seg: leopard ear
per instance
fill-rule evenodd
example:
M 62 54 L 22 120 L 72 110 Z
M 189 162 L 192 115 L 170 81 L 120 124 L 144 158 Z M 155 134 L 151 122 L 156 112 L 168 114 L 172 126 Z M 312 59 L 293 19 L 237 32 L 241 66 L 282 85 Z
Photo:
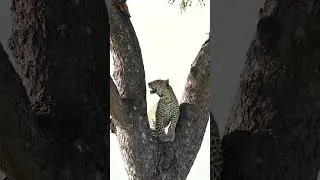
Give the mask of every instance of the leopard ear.
M 166 79 L 165 82 L 168 86 L 169 84 L 169 79 Z

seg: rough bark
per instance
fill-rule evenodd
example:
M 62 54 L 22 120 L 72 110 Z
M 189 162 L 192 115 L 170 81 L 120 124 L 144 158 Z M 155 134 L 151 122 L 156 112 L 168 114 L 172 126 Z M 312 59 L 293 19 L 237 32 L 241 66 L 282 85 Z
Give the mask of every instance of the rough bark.
M 14 177 L 17 179 L 30 179 L 39 168 L 31 161 L 28 153 L 24 149 L 26 145 L 30 146 L 32 144 L 35 128 L 33 125 L 34 117 L 32 113 L 29 101 L 24 88 L 19 77 L 15 72 L 13 67 L 10 62 L 7 55 L 4 51 L 1 45 L 0 54 L 0 113 L 1 117 L 0 122 L 0 163 L 1 169 L 5 171 L 7 176 L 11 178 Z
M 229 117 L 225 135 L 223 139 L 225 163 L 224 175 L 223 179 L 229 180 L 254 180 L 258 179 L 263 180 L 294 179 L 316 180 L 320 165 L 320 60 L 319 62 L 320 53 L 319 1 L 304 0 L 286 1 L 280 4 L 274 0 L 267 0 L 261 12 L 261 16 L 257 28 L 257 35 L 252 42 L 248 51 L 246 65 L 241 77 L 240 87 L 234 104 L 233 111 Z
M 186 179 L 189 172 L 198 152 L 199 151 L 209 117 L 209 100 L 210 96 L 209 81 L 210 77 L 209 54 L 209 41 L 205 42 L 198 55 L 191 67 L 182 100 L 180 118 L 176 128 L 176 136 L 174 142 L 161 142 L 152 137 L 147 119 L 145 74 L 141 52 L 138 40 L 130 20 L 113 5 L 109 6 L 110 20 L 111 44 L 111 50 L 114 55 L 114 69 L 113 78 L 117 91 L 112 90 L 110 96 L 117 100 L 118 92 L 121 98 L 109 106 L 116 106 L 110 109 L 110 114 L 117 114 L 122 105 L 125 114 L 118 115 L 118 118 L 113 117 L 112 119 L 116 128 L 115 132 L 117 136 L 125 166 L 129 179 L 139 179 L 143 180 L 156 179 Z M 120 127 L 127 122 L 127 127 Z M 112 80 L 111 87 L 115 87 Z
M 1 78 L 15 77 L 11 84 L 5 85 L 7 94 L 1 95 L 4 99 L 12 96 L 12 100 L 1 99 L 1 106 L 10 107 L 9 111 L 0 111 L 0 116 L 9 118 L 1 118 L 1 124 L 7 124 L 1 127 L 1 151 L 0 156 L 2 167 L 11 178 L 36 180 L 67 179 L 95 179 L 99 175 L 101 180 L 109 177 L 106 160 L 107 152 L 105 139 L 107 135 L 108 85 L 109 29 L 107 8 L 104 1 L 68 1 L 64 0 L 54 1 L 33 0 L 29 1 L 12 0 L 13 29 L 9 47 L 12 52 L 16 69 L 21 79 L 17 80 L 17 76 L 13 70 L 5 74 L 1 74 Z M 1 64 L 1 68 L 6 68 L 7 64 Z M 22 90 L 22 82 L 26 91 Z

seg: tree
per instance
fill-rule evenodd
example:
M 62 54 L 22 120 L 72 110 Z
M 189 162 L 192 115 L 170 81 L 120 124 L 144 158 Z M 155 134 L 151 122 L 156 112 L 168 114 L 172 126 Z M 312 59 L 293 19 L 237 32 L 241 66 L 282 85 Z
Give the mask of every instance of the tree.
M 209 118 L 210 78 L 209 51 L 209 41 L 205 42 L 191 68 L 184 94 L 181 107 L 181 117 L 176 130 L 176 140 L 172 143 L 164 143 L 156 141 L 151 135 L 147 118 L 146 93 L 146 87 L 144 67 L 138 40 L 131 22 L 124 16 L 114 6 L 109 6 L 111 35 L 111 49 L 114 55 L 114 68 L 113 79 L 111 78 L 110 112 L 115 126 L 115 132 L 118 139 L 126 170 L 130 179 L 185 179 L 189 172 L 199 150 L 206 126 Z
M 1 45 L 0 54 L 0 138 L 0 165 L 10 179 L 22 180 L 81 179 L 108 179 L 106 154 L 107 150 L 106 136 L 108 100 L 108 84 L 107 75 L 108 71 L 109 43 L 108 39 L 109 29 L 107 8 L 104 1 L 69 1 L 63 0 L 53 1 L 35 0 L 27 1 L 11 0 L 11 7 L 13 30 L 8 44 L 14 59 L 11 63 Z
M 319 104 L 320 96 L 320 78 L 319 45 L 319 1 L 299 0 L 301 1 L 266 1 L 263 9 L 260 10 L 260 17 L 255 38 L 253 39 L 247 54 L 247 59 L 234 105 L 227 124 L 226 133 L 223 138 L 225 165 L 223 179 L 228 180 L 252 180 L 301 179 L 316 180 L 320 166 L 320 108 Z

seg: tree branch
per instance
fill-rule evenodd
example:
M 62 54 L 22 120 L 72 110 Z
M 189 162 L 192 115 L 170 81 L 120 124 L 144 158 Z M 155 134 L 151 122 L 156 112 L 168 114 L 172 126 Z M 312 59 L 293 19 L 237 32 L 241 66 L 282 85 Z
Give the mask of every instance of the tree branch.
M 0 118 L 0 166 L 10 178 L 31 180 L 35 178 L 35 173 L 41 169 L 34 164 L 29 155 L 29 151 L 26 151 L 32 143 L 32 138 L 26 138 L 25 135 L 31 135 L 35 133 L 34 119 L 35 119 L 31 109 L 29 99 L 18 75 L 15 71 L 9 60 L 7 55 L 3 49 L 2 45 L 0 45 Z
M 319 131 L 320 127 L 320 96 L 319 55 L 320 39 L 318 25 L 320 21 L 319 10 L 311 1 L 280 1 L 284 4 L 277 4 L 277 11 L 270 20 L 278 22 L 274 23 L 267 22 L 257 30 L 258 37 L 253 40 L 248 51 L 246 65 L 241 77 L 240 85 L 232 113 L 228 119 L 226 134 L 223 139 L 225 159 L 224 179 L 228 180 L 241 179 L 316 179 L 320 166 L 320 135 Z M 270 5 L 267 0 L 264 11 L 270 11 Z M 274 43 L 268 43 L 265 38 L 273 39 Z M 271 24 L 280 24 L 280 26 L 270 27 Z M 261 18 L 259 23 L 263 23 L 263 19 L 271 16 Z M 318 14 L 311 14 L 314 10 Z M 280 33 L 272 34 L 278 30 Z M 274 45 L 265 47 L 270 44 Z
M 186 84 L 180 108 L 180 116 L 179 121 L 177 125 L 176 132 L 176 139 L 174 142 L 174 146 L 176 150 L 176 154 L 177 162 L 176 168 L 181 172 L 185 171 L 187 175 L 191 168 L 198 152 L 201 146 L 206 127 L 209 119 L 210 103 L 210 62 L 209 64 L 210 57 L 209 53 L 210 43 L 209 38 L 203 45 L 191 67 L 189 75 Z M 187 178 L 182 176 L 182 179 Z
M 142 113 L 146 113 L 146 90 L 145 75 L 143 61 L 140 46 L 136 34 L 132 25 L 129 18 L 126 16 L 112 3 L 108 0 L 111 5 L 109 8 L 110 18 L 111 45 L 114 62 L 114 70 L 113 77 L 118 88 L 121 97 L 125 99 L 129 99 L 133 106 L 139 107 L 138 111 Z
M 32 0 L 22 3 L 18 0 L 13 0 L 11 9 L 13 18 L 13 30 L 10 40 L 10 47 L 15 59 L 22 78 L 28 93 L 32 92 L 38 97 L 45 96 L 49 97 L 39 103 L 46 105 L 51 103 L 48 115 L 40 116 L 37 123 L 46 141 L 40 143 L 40 150 L 32 155 L 32 159 L 40 164 L 41 170 L 37 171 L 37 176 L 31 179 L 95 179 L 98 173 L 103 178 L 107 178 L 106 148 L 105 137 L 108 131 L 108 117 L 106 112 L 109 108 L 108 95 L 109 88 L 108 83 L 109 32 L 108 15 L 105 2 L 101 0 L 97 1 L 87 1 L 83 0 L 75 1 L 60 0 L 56 1 Z
M 130 126 L 129 127 L 130 121 L 128 121 L 128 111 L 124 108 L 126 107 L 119 94 L 116 86 L 113 81 L 113 80 L 109 75 L 110 79 L 110 114 L 112 117 L 112 124 L 113 122 L 116 127 L 114 127 L 114 128 L 118 127 L 124 129 L 124 130 L 129 128 L 131 127 L 132 129 L 132 125 Z
M 12 24 L 12 33 L 9 42 L 9 48 L 11 51 L 14 58 L 13 62 L 12 62 L 17 69 L 17 73 L 19 74 L 28 96 L 34 111 L 36 111 L 42 114 L 48 114 L 52 113 L 54 105 L 51 98 L 46 89 L 47 73 L 47 64 L 45 56 L 47 43 L 45 39 L 45 36 L 42 30 L 45 26 L 45 19 L 43 17 L 45 12 L 42 10 L 44 9 L 43 4 L 33 0 L 28 2 L 28 5 L 34 9 L 21 10 L 24 5 L 21 5 L 20 1 L 12 0 L 11 7 L 11 12 L 13 21 Z M 28 26 L 24 26 L 26 22 L 28 22 Z M 21 41 L 17 41 L 16 39 L 21 39 Z M 28 34 L 30 38 L 26 38 Z M 41 32 L 43 33 L 36 33 Z

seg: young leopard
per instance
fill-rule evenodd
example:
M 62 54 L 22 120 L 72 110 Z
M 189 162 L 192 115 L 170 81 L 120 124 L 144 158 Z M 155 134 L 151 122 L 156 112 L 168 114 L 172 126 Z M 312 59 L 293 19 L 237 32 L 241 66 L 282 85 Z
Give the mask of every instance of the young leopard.
M 173 141 L 175 138 L 175 130 L 179 117 L 179 104 L 177 99 L 172 88 L 169 84 L 169 80 L 155 80 L 147 84 L 151 90 L 150 93 L 152 94 L 156 93 L 160 97 L 159 101 L 155 104 L 148 114 L 148 118 L 150 127 L 152 131 L 152 135 L 159 138 L 162 141 Z M 169 125 L 167 133 L 165 133 L 165 128 Z

